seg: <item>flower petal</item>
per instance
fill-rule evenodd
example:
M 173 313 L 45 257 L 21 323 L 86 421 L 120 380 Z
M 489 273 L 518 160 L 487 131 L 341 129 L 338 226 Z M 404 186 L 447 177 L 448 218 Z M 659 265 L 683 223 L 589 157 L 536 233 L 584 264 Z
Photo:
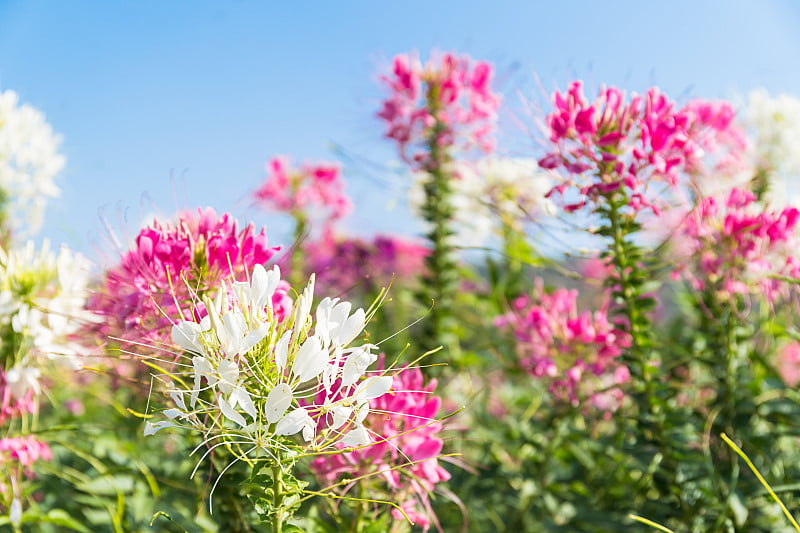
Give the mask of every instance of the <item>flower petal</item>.
M 225 417 L 243 427 L 248 426 L 243 416 L 239 413 L 221 396 L 219 398 L 219 405 L 220 409 Z
M 322 373 L 328 361 L 328 354 L 323 348 L 321 340 L 316 336 L 312 336 L 307 339 L 300 348 L 295 359 L 292 370 L 293 374 L 298 377 L 300 382 L 304 382 L 317 376 Z
M 279 420 L 276 426 L 275 431 L 276 434 L 286 436 L 295 434 L 307 427 L 314 428 L 314 422 L 304 407 L 300 407 L 285 415 L 284 417 Z
M 293 397 L 292 389 L 285 383 L 279 383 L 276 387 L 272 389 L 265 400 L 264 409 L 267 420 L 270 424 L 274 423 L 281 419 L 291 404 Z

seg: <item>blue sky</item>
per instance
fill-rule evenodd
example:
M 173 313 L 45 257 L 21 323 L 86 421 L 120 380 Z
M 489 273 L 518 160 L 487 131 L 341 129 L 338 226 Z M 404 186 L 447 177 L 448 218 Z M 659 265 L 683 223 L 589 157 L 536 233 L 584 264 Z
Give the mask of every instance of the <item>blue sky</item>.
M 506 100 L 506 138 L 514 137 L 512 116 L 524 117 L 518 94 L 543 101 L 535 76 L 547 92 L 580 77 L 591 87 L 604 83 L 639 91 L 656 84 L 676 99 L 733 97 L 757 87 L 800 95 L 800 4 L 786 1 L 558 2 L 485 2 L 470 1 L 339 2 L 39 1 L 0 0 L 0 90 L 11 89 L 42 112 L 62 137 L 67 166 L 58 179 L 63 195 L 50 204 L 42 235 L 92 255 L 93 244 L 104 240 L 99 214 L 114 220 L 124 216 L 131 230 L 147 212 L 169 214 L 180 208 L 208 205 L 272 228 L 276 243 L 283 240 L 281 220 L 252 208 L 246 195 L 263 179 L 263 164 L 273 154 L 289 154 L 297 159 L 335 159 L 334 144 L 355 157 L 344 165 L 358 210 L 347 224 L 362 233 L 368 230 L 416 232 L 402 205 L 389 200 L 403 193 L 403 178 L 380 168 L 394 157 L 390 144 L 381 140 L 382 126 L 374 117 L 381 95 L 375 79 L 394 54 L 412 50 L 454 50 L 496 63 L 499 87 Z M 520 133 L 513 149 L 522 156 L 527 139 Z

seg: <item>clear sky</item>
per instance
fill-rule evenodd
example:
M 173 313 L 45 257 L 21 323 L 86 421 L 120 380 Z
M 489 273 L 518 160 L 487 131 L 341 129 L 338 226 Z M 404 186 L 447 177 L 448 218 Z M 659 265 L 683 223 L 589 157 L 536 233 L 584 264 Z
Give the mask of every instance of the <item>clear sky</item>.
M 605 83 L 639 91 L 656 84 L 676 99 L 733 97 L 757 87 L 800 96 L 800 2 L 785 1 L 494 1 L 443 0 L 382 2 L 373 0 L 313 2 L 91 1 L 0 0 L 0 90 L 11 89 L 44 113 L 55 130 L 62 135 L 67 165 L 58 180 L 63 195 L 50 203 L 42 235 L 92 255 L 92 244 L 103 239 L 98 213 L 114 219 L 125 213 L 133 230 L 142 216 L 155 210 L 167 215 L 179 208 L 208 205 L 277 228 L 275 241 L 280 241 L 280 221 L 252 208 L 246 195 L 262 181 L 264 162 L 274 154 L 289 154 L 298 159 L 335 159 L 334 143 L 354 158 L 344 165 L 358 210 L 347 225 L 363 233 L 366 228 L 415 232 L 401 206 L 393 207 L 389 197 L 403 194 L 403 179 L 380 168 L 394 156 L 390 146 L 381 140 L 382 126 L 374 117 L 381 93 L 374 80 L 395 53 L 413 50 L 453 50 L 495 62 L 508 116 L 525 117 L 517 93 L 542 101 L 535 75 L 547 92 L 580 77 L 591 87 Z

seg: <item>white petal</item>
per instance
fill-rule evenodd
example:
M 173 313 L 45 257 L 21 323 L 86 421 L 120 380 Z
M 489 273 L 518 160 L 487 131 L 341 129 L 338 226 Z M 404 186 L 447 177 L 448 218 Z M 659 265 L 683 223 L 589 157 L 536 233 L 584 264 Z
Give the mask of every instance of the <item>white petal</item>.
M 172 408 L 163 411 L 163 413 L 168 419 L 172 420 L 182 415 L 186 416 L 184 412 L 178 409 Z
M 200 356 L 196 356 L 192 359 L 194 371 L 194 387 L 191 393 L 190 402 L 190 406 L 194 407 L 201 388 L 201 378 L 204 376 L 211 387 L 217 382 L 217 378 L 213 374 L 213 369 L 207 358 Z
M 237 402 L 248 415 L 255 420 L 257 412 L 253 400 L 249 394 L 242 386 L 238 386 L 232 393 L 232 398 L 235 397 Z
M 328 353 L 323 350 L 321 341 L 317 336 L 312 336 L 307 339 L 300 348 L 294 362 L 292 370 L 293 374 L 299 378 L 300 382 L 304 382 L 317 376 L 322 373 L 328 361 Z
M 243 353 L 243 340 L 247 332 L 247 328 L 245 319 L 242 313 L 238 311 L 231 311 L 222 316 L 222 328 L 218 329 L 217 333 L 223 349 L 228 358 Z
M 361 378 L 367 369 L 378 357 L 369 351 L 371 347 L 369 344 L 364 347 L 356 348 L 348 357 L 342 369 L 342 386 L 349 386 L 353 384 Z
M 9 521 L 12 525 L 19 526 L 22 521 L 22 513 L 23 515 L 22 505 L 20 499 L 15 497 L 12 502 L 9 508 Z
M 300 407 L 290 412 L 278 421 L 275 430 L 275 434 L 286 436 L 295 434 L 302 430 L 305 427 L 314 427 L 314 422 L 308 413 L 305 408 Z
M 292 389 L 285 383 L 279 383 L 268 395 L 265 401 L 264 408 L 266 419 L 271 424 L 277 422 L 284 414 L 291 404 L 293 397 Z
M 361 400 L 370 400 L 381 396 L 387 392 L 391 387 L 393 382 L 393 378 L 388 376 L 373 376 L 363 381 L 357 388 L 353 396 Z
M 243 427 L 245 427 L 247 424 L 243 416 L 231 407 L 229 403 L 221 396 L 219 398 L 219 405 L 220 409 L 225 417 Z
M 314 427 L 313 423 L 311 424 L 305 424 L 302 429 L 302 434 L 303 438 L 306 442 L 310 442 L 314 438 L 315 434 Z
M 199 337 L 202 332 L 201 325 L 194 322 L 187 321 L 183 321 L 173 326 L 172 331 L 172 338 L 173 342 L 188 351 L 200 354 L 205 355 L 205 349 L 199 341 Z
M 301 295 L 296 302 L 295 311 L 295 320 L 294 324 L 296 331 L 300 332 L 303 331 L 306 325 L 312 304 L 315 279 L 315 275 L 312 274 L 306 287 Z
M 183 397 L 182 391 L 171 391 L 169 394 L 170 398 L 174 401 L 179 408 L 185 411 L 186 407 Z
M 145 425 L 144 432 L 144 436 L 148 436 L 154 434 L 160 430 L 169 427 L 180 427 L 172 422 L 166 421 L 161 421 L 153 423 L 148 421 Z
M 260 324 L 256 329 L 251 331 L 247 334 L 242 342 L 241 349 L 242 353 L 246 353 L 256 345 L 262 341 L 269 331 L 269 327 L 265 324 Z
M 238 384 L 239 374 L 239 368 L 236 362 L 231 360 L 223 360 L 219 363 L 217 371 L 220 378 L 218 387 L 221 392 L 225 394 L 230 394 Z
M 344 324 L 339 329 L 337 333 L 339 342 L 344 345 L 348 344 L 363 330 L 365 323 L 365 314 L 364 310 L 359 308 L 352 316 L 348 318 Z
M 344 406 L 336 406 L 331 409 L 332 418 L 332 422 L 329 429 L 335 430 L 342 426 L 349 419 L 353 412 L 352 408 Z
M 289 344 L 291 340 L 292 330 L 287 330 L 281 337 L 277 343 L 275 349 L 275 363 L 282 372 L 285 367 L 287 362 Z
M 362 426 L 359 426 L 345 434 L 339 442 L 346 447 L 357 447 L 366 445 L 372 442 L 366 429 Z
M 337 345 L 333 347 L 335 352 L 334 359 L 324 369 L 322 379 L 324 389 L 330 393 L 334 381 L 337 374 L 341 367 L 340 366 L 341 360 L 343 356 L 343 351 L 341 346 Z
M 359 405 L 354 420 L 355 423 L 360 425 L 364 421 L 366 417 L 369 413 L 369 403 L 366 401 Z

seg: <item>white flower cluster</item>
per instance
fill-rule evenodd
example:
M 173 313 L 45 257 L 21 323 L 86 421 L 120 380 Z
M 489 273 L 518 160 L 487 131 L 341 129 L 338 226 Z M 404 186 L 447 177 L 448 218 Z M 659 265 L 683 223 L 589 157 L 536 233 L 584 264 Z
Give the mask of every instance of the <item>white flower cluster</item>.
M 75 335 L 85 321 L 94 319 L 84 308 L 90 276 L 90 262 L 81 255 L 62 246 L 57 255 L 51 251 L 46 240 L 39 251 L 31 240 L 22 247 L 8 252 L 0 249 L 0 351 L 4 356 L 3 364 L 12 394 L 19 399 L 31 388 L 38 392 L 39 367 L 47 360 L 55 360 L 75 366 L 84 348 L 74 340 Z
M 756 145 L 759 152 L 765 156 L 776 170 L 794 176 L 800 176 L 800 128 L 800 99 L 786 94 L 771 97 L 765 89 L 749 92 L 745 119 L 755 135 Z
M 500 232 L 502 223 L 520 231 L 525 222 L 543 214 L 553 212 L 553 206 L 545 196 L 552 186 L 552 178 L 538 167 L 536 160 L 520 158 L 502 158 L 493 156 L 482 159 L 474 163 L 459 162 L 453 163 L 452 172 L 456 178 L 453 182 L 452 204 L 455 210 L 454 245 L 469 247 L 481 246 L 493 232 Z M 423 173 L 415 173 L 410 193 L 410 205 L 419 214 L 424 201 L 423 183 L 428 177 Z
M 770 175 L 770 196 L 778 206 L 788 201 L 793 205 L 800 205 L 800 197 L 795 193 L 800 175 L 800 99 L 784 93 L 773 97 L 763 88 L 749 93 L 746 110 L 744 114 L 745 126 L 754 138 L 751 157 L 754 166 L 768 171 Z
M 316 451 L 337 444 L 354 447 L 368 444 L 372 441 L 362 423 L 369 412 L 369 401 L 386 393 L 392 385 L 392 377 L 379 375 L 367 376 L 367 369 L 377 358 L 370 344 L 350 345 L 363 331 L 367 318 L 362 308 L 352 312 L 350 303 L 328 298 L 318 303 L 314 317 L 311 312 L 314 286 L 314 275 L 283 321 L 277 320 L 270 303 L 280 280 L 280 271 L 277 266 L 269 272 L 257 264 L 249 282 L 234 282 L 230 290 L 223 284 L 214 300 L 204 299 L 207 315 L 200 322 L 182 321 L 173 327 L 173 342 L 188 354 L 183 366 L 186 371 L 161 375 L 175 407 L 162 411 L 167 420 L 146 423 L 145 435 L 152 434 L 165 427 L 183 427 L 203 431 L 208 441 L 221 436 L 223 442 L 251 445 L 242 455 L 255 451 L 275 458 L 278 451 L 287 449 L 287 438 L 300 433 L 306 450 Z M 179 375 L 188 379 L 179 382 L 175 377 Z
M 22 231 L 32 235 L 40 228 L 42 221 L 47 198 L 56 197 L 60 192 L 54 182 L 55 175 L 63 168 L 65 160 L 58 152 L 60 137 L 55 134 L 42 113 L 28 105 L 19 105 L 17 93 L 11 91 L 0 92 L 0 189 L 7 199 L 8 219 L 14 231 Z

